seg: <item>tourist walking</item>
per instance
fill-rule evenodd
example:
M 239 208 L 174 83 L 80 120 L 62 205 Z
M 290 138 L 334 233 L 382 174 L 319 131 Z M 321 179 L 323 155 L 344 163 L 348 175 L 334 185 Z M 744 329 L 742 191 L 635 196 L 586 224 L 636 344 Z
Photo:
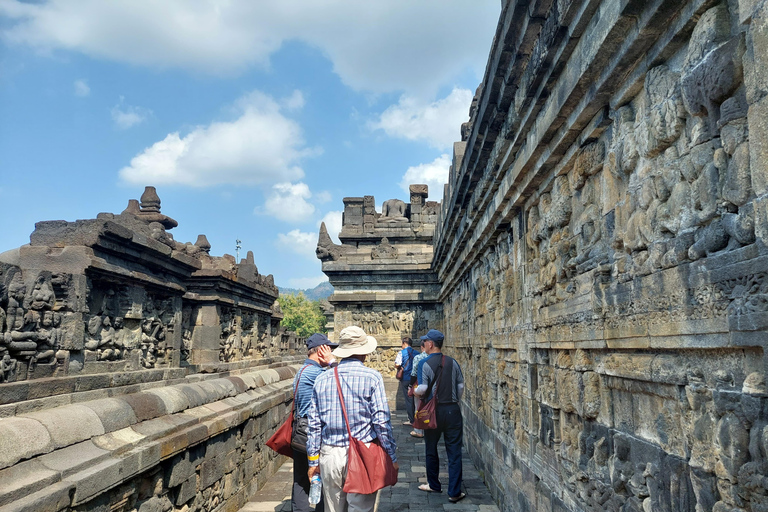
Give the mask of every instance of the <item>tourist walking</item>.
M 327 372 L 319 376 L 315 383 L 309 414 L 309 433 L 307 447 L 309 465 L 308 478 L 319 472 L 322 479 L 326 512 L 356 512 L 373 511 L 377 493 L 367 494 L 345 493 L 343 488 L 346 477 L 349 436 L 337 390 L 334 372 Z M 342 330 L 339 337 L 339 345 L 332 354 L 340 359 L 337 369 L 348 416 L 349 428 L 353 437 L 364 442 L 370 442 L 377 438 L 394 463 L 395 470 L 399 469 L 396 460 L 396 446 L 390 421 L 390 414 L 381 373 L 363 365 L 367 355 L 376 350 L 377 343 L 374 337 L 368 336 L 360 327 L 352 326 Z
M 419 486 L 420 490 L 431 492 L 442 492 L 442 487 L 439 478 L 439 460 L 437 446 L 441 436 L 443 436 L 448 459 L 448 471 L 449 475 L 448 498 L 450 502 L 458 502 L 467 495 L 461 491 L 462 479 L 463 420 L 459 402 L 464 390 L 464 381 L 460 366 L 453 358 L 442 354 L 444 336 L 440 331 L 432 329 L 422 338 L 425 349 L 429 356 L 420 362 L 418 372 L 420 380 L 415 393 L 423 402 L 431 399 L 433 387 L 437 383 L 437 400 L 435 410 L 437 428 L 424 430 L 426 453 L 425 461 L 426 465 L 427 483 Z
M 395 362 L 399 384 L 399 388 L 404 398 L 407 418 L 409 419 L 402 424 L 412 426 L 414 419 L 414 398 L 408 391 L 410 384 L 410 376 L 412 371 L 414 358 L 419 354 L 412 348 L 412 340 L 409 336 L 402 339 L 402 350 L 398 352 Z
M 308 355 L 294 381 L 294 388 L 296 392 L 294 399 L 296 403 L 295 422 L 300 434 L 307 434 L 308 417 L 314 385 L 317 378 L 335 360 L 331 353 L 331 348 L 335 348 L 337 344 L 331 342 L 324 334 L 314 333 L 306 341 Z M 300 452 L 294 447 L 293 483 L 291 501 L 293 512 L 310 512 L 309 496 L 310 482 L 308 474 L 309 467 L 306 452 Z M 315 512 L 323 512 L 325 508 L 322 498 L 315 507 Z
M 415 395 L 415 390 L 417 386 L 419 365 L 420 361 L 428 357 L 430 355 L 425 351 L 424 340 L 419 340 L 419 344 L 422 351 L 414 357 L 410 377 L 410 384 L 408 392 L 414 399 L 414 410 L 418 410 L 421 403 L 421 399 Z M 424 430 L 414 427 L 410 434 L 412 436 L 418 438 L 424 438 Z

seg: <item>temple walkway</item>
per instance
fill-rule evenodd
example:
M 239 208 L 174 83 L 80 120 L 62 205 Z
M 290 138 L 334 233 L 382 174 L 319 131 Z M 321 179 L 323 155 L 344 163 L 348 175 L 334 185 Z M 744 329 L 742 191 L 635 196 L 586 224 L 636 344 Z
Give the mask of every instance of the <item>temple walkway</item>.
M 467 497 L 458 503 L 449 503 L 446 492 L 438 493 L 428 493 L 418 490 L 419 485 L 426 482 L 425 467 L 424 441 L 410 436 L 411 427 L 402 425 L 406 414 L 402 411 L 393 411 L 392 421 L 398 448 L 398 461 L 400 466 L 399 481 L 394 487 L 389 487 L 380 491 L 376 511 L 381 512 L 429 512 L 439 510 L 469 512 L 499 512 L 498 508 L 492 499 L 486 486 L 464 449 L 463 464 L 463 490 L 467 493 Z M 291 512 L 290 498 L 292 481 L 292 461 L 288 460 L 261 490 L 253 496 L 240 512 Z M 445 449 L 441 442 L 439 449 L 441 468 L 440 478 L 445 490 L 448 480 Z

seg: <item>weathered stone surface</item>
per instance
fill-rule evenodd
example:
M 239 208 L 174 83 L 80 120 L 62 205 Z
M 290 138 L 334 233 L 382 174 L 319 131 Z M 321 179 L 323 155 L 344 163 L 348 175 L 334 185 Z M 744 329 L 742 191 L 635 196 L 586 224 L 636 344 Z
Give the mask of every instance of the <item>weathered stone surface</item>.
M 13 417 L 0 420 L 0 468 L 11 466 L 20 460 L 29 458 L 36 455 L 49 452 L 54 449 L 54 444 L 50 433 L 42 423 L 34 419 Z
M 112 398 L 105 398 L 105 399 L 89 401 L 82 404 L 85 407 L 93 411 L 99 418 L 104 428 L 104 432 L 112 432 L 129 426 L 134 424 L 138 421 L 136 415 L 130 405 L 125 401 Z
M 765 307 L 768 207 L 765 162 L 766 117 L 765 2 L 624 4 L 608 0 L 599 2 L 505 3 L 485 78 L 470 109 L 470 122 L 462 130 L 463 152 L 455 158 L 435 235 L 433 265 L 439 275 L 447 352 L 460 362 L 468 384 L 464 399 L 469 450 L 505 510 L 636 510 L 691 511 L 760 510 L 768 501 L 758 484 L 768 471 L 764 454 L 756 448 L 765 431 Z

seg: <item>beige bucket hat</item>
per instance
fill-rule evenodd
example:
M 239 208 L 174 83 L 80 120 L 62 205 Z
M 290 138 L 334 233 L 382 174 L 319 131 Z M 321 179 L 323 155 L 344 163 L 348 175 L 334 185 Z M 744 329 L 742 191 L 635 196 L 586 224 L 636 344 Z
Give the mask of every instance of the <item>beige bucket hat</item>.
M 366 355 L 371 353 L 377 349 L 377 341 L 374 337 L 366 335 L 363 329 L 357 326 L 351 326 L 345 328 L 340 332 L 338 342 L 338 347 L 333 350 L 332 354 L 337 357 L 342 358 L 348 357 L 354 355 Z

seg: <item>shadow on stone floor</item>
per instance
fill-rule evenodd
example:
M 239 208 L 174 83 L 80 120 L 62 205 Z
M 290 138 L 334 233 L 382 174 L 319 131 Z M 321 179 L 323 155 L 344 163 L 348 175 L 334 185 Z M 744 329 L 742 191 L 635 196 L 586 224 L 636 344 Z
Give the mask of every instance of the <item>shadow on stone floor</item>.
M 463 490 L 467 493 L 468 497 L 456 504 L 449 502 L 446 493 L 428 493 L 418 490 L 419 485 L 426 482 L 424 456 L 424 441 L 410 436 L 411 427 L 401 425 L 405 418 L 404 411 L 393 411 L 392 421 L 398 448 L 398 461 L 400 465 L 399 481 L 395 486 L 386 488 L 379 492 L 377 512 L 429 512 L 437 510 L 479 512 L 498 512 L 498 508 L 491 497 L 487 488 L 465 450 L 463 456 Z M 280 469 L 249 501 L 240 512 L 289 512 L 291 508 L 290 500 L 293 465 L 289 459 Z M 441 442 L 439 449 L 441 468 L 440 479 L 447 488 L 447 470 L 445 449 Z

